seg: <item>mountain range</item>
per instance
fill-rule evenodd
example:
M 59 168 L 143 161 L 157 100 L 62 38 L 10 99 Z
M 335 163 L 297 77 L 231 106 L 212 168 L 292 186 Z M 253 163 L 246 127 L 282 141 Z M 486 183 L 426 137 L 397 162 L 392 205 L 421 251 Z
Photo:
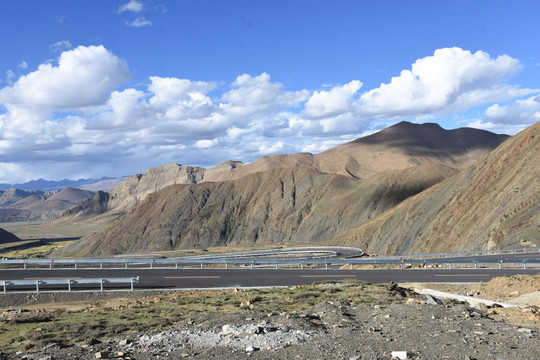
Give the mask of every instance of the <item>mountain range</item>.
M 229 161 L 209 169 L 171 164 L 155 168 L 129 178 L 108 192 L 98 191 L 92 198 L 65 212 L 60 221 L 110 221 L 112 214 L 116 220 L 102 230 L 63 250 L 63 255 L 94 256 L 219 246 L 253 246 L 325 243 L 354 245 L 379 254 L 399 254 L 429 250 L 443 250 L 504 247 L 511 245 L 534 246 L 539 241 L 531 235 L 538 230 L 538 185 L 531 179 L 538 179 L 537 135 L 538 124 L 528 129 L 531 144 L 514 139 L 526 136 L 521 134 L 507 141 L 508 136 L 470 128 L 446 130 L 435 124 L 415 124 L 402 122 L 379 132 L 336 147 L 319 154 L 301 153 L 263 157 L 251 164 Z M 482 172 L 477 171 L 481 168 L 504 174 L 513 170 L 518 178 L 530 177 L 526 200 L 511 208 L 509 215 L 502 209 L 509 182 L 501 183 Z M 500 165 L 497 154 L 509 154 L 515 146 L 531 146 L 532 158 L 522 164 L 521 172 Z M 490 211 L 479 208 L 477 204 L 487 205 L 474 183 L 489 183 L 500 197 L 497 209 Z M 506 236 L 513 228 L 521 226 L 520 220 L 527 222 L 530 231 L 523 230 L 521 235 Z M 463 204 L 465 216 L 456 216 L 456 203 Z M 499 216 L 507 215 L 513 222 L 501 220 Z M 522 210 L 532 215 L 525 221 Z M 459 241 L 457 237 L 464 237 L 469 241 Z M 474 225 L 482 223 L 481 231 Z
M 80 203 L 90 198 L 95 194 L 91 191 L 67 187 L 62 190 L 54 192 L 32 191 L 28 191 L 17 189 L 11 189 L 4 191 L 0 191 L 0 222 L 33 221 L 49 221 L 57 219 L 63 212 Z
M 12 184 L 4 183 L 0 183 L 0 191 L 3 191 L 11 189 L 30 191 L 53 192 L 62 190 L 67 187 L 77 188 L 86 190 L 95 191 L 102 190 L 107 191 L 122 182 L 127 177 L 115 178 L 104 177 L 100 179 L 86 179 L 72 180 L 66 179 L 58 181 L 53 181 L 41 179 L 29 181 L 30 182 Z

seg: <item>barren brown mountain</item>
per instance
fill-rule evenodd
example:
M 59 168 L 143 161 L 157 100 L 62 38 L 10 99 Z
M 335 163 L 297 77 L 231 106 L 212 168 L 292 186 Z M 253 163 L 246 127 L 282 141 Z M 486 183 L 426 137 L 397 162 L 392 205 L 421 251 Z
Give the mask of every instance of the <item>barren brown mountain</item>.
M 537 123 L 508 140 L 480 162 L 427 190 L 407 200 L 381 216 L 342 233 L 332 239 L 330 243 L 363 246 L 368 252 L 380 254 L 398 254 L 523 247 L 540 246 L 540 123 Z
M 66 253 L 81 255 L 100 255 L 232 245 L 257 246 L 276 244 L 301 244 L 322 242 L 335 235 L 386 212 L 410 196 L 417 194 L 457 172 L 456 167 L 463 167 L 503 141 L 508 137 L 471 129 L 447 131 L 434 124 L 418 125 L 400 123 L 381 132 L 317 155 L 305 154 L 282 155 L 262 158 L 252 164 L 244 165 L 234 162 L 223 163 L 210 172 L 214 176 L 210 179 L 232 178 L 228 181 L 209 181 L 203 170 L 171 164 L 153 169 L 137 178 L 133 177 L 124 184 L 122 189 L 131 189 L 132 210 L 127 206 L 123 207 L 127 213 L 111 226 L 67 249 Z M 101 202 L 96 197 L 71 213 L 95 214 L 112 200 L 100 192 Z M 192 182 L 192 184 L 176 184 L 151 193 L 151 183 L 156 187 L 167 182 L 164 177 L 149 176 L 149 174 L 173 173 L 176 182 Z M 142 183 L 147 192 L 145 197 L 136 192 Z M 110 197 L 129 191 L 111 192 Z M 124 205 L 126 197 L 121 197 Z
M 39 191 L 26 191 L 11 189 L 4 192 L 0 198 L 0 221 L 17 221 L 40 220 L 53 220 L 66 210 L 83 201 L 88 199 L 93 196 L 93 192 L 67 187 L 61 191 L 53 193 L 47 193 Z
M 453 130 L 444 130 L 437 124 L 415 124 L 407 122 L 402 122 L 376 133 L 333 148 L 319 154 L 313 155 L 309 153 L 284 154 L 271 156 L 265 156 L 250 164 L 235 164 L 236 166 L 209 174 L 205 174 L 203 181 L 218 181 L 233 180 L 249 174 L 279 168 L 307 167 L 324 173 L 344 175 L 364 179 L 382 171 L 397 170 L 424 164 L 438 164 L 461 169 L 473 164 L 496 147 L 508 137 L 504 135 L 497 135 L 486 131 L 468 128 L 464 128 Z
M 81 241 L 65 252 L 80 255 L 106 255 L 122 253 L 142 253 L 150 251 L 164 251 L 182 248 L 204 248 L 229 245 L 258 246 L 277 244 L 299 244 L 320 242 L 365 220 L 383 213 L 408 197 L 425 189 L 455 173 L 456 169 L 435 165 L 425 165 L 404 170 L 382 173 L 365 180 L 338 175 L 325 174 L 308 168 L 278 169 L 249 175 L 234 181 L 188 185 L 173 185 L 151 194 L 131 211 L 105 230 Z

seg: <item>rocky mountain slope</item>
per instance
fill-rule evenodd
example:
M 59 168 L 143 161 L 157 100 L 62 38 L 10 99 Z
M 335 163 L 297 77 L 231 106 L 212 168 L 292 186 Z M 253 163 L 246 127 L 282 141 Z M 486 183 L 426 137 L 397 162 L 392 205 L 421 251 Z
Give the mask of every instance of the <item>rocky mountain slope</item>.
M 27 191 L 16 189 L 12 189 L 2 192 L 0 196 L 0 222 L 26 221 L 35 220 L 54 220 L 63 212 L 79 203 L 84 201 L 92 197 L 94 193 L 86 190 L 76 189 L 67 187 L 61 191 L 55 192 Z
M 365 248 L 368 252 L 382 254 L 425 253 L 464 250 L 540 246 L 540 123 L 537 123 L 508 140 L 478 163 L 418 195 L 406 200 L 398 206 L 379 217 L 357 226 L 334 237 L 330 243 L 344 245 L 357 245 Z
M 227 245 L 258 246 L 276 244 L 294 244 L 322 242 L 353 227 L 388 211 L 410 196 L 417 194 L 448 177 L 504 141 L 507 137 L 472 129 L 445 130 L 434 124 L 415 125 L 408 123 L 400 123 L 378 133 L 335 148 L 319 155 L 297 154 L 265 157 L 246 165 L 234 162 L 225 163 L 207 173 L 205 169 L 170 164 L 130 178 L 108 194 L 100 193 L 86 203 L 70 211 L 70 217 L 94 215 L 105 209 L 109 211 L 121 209 L 126 214 L 108 228 L 67 249 L 68 253 L 87 256 L 188 248 L 202 248 Z M 172 180 L 176 184 L 157 191 Z
M 81 241 L 65 251 L 86 255 L 101 255 L 123 253 L 138 253 L 157 250 L 165 251 L 181 248 L 203 248 L 228 245 L 257 246 L 288 243 L 293 244 L 320 242 L 363 221 L 383 213 L 408 197 L 425 189 L 453 174 L 456 170 L 443 166 L 425 165 L 404 170 L 378 174 L 364 181 L 346 176 L 325 174 L 307 168 L 281 169 L 248 175 L 235 181 L 189 185 L 173 185 L 152 194 L 107 229 Z

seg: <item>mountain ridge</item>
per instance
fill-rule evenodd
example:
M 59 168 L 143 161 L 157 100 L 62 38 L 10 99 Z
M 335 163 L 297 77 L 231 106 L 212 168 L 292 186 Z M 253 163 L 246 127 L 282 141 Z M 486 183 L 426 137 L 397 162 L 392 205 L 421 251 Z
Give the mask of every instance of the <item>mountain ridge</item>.
M 451 176 L 488 153 L 487 149 L 503 142 L 509 137 L 471 129 L 451 133 L 437 126 L 402 123 L 381 132 L 385 139 L 377 141 L 376 135 L 330 149 L 321 156 L 307 153 L 287 154 L 263 157 L 248 165 L 232 161 L 220 164 L 210 179 L 206 175 L 206 169 L 169 164 L 132 177 L 111 192 L 110 197 L 99 194 L 103 201 L 111 203 L 111 199 L 125 205 L 114 223 L 102 231 L 86 238 L 65 251 L 78 256 L 100 256 L 123 253 L 154 251 L 168 251 L 181 248 L 205 248 L 215 246 L 250 246 L 321 243 L 362 223 L 387 212 L 408 198 L 416 195 Z M 96 200 L 96 196 L 77 210 L 96 216 L 96 210 L 111 207 Z M 387 146 L 387 142 L 397 141 L 387 133 L 395 131 L 406 134 L 399 145 Z M 475 145 L 457 137 L 468 139 L 480 138 Z M 427 127 L 427 134 L 419 134 L 411 129 L 424 132 Z M 403 148 L 403 142 L 416 145 Z M 76 211 L 70 214 L 72 219 L 78 216 Z
M 362 245 L 369 252 L 380 254 L 397 254 L 434 252 L 540 246 L 540 123 L 537 123 L 509 139 L 479 162 L 427 190 L 422 194 L 411 197 L 378 218 L 356 226 L 328 241 L 333 244 Z

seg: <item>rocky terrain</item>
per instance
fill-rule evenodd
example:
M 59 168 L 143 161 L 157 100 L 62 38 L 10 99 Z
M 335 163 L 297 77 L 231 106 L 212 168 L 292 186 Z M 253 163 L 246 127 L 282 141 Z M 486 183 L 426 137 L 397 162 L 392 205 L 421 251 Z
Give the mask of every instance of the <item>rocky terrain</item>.
M 176 292 L 74 293 L 9 294 L 0 301 L 3 311 L 0 317 L 2 349 L 1 359 L 88 359 L 105 358 L 128 359 L 188 358 L 203 359 L 392 359 L 536 359 L 540 357 L 539 312 L 536 306 L 512 309 L 479 307 L 417 295 L 408 289 L 392 284 L 373 285 L 360 282 L 325 282 L 307 286 L 272 289 L 238 289 Z M 484 286 L 482 296 L 486 296 L 540 288 L 540 277 L 523 277 L 494 279 Z M 6 342 L 8 332 L 13 340 Z
M 227 245 L 244 246 L 258 246 L 287 243 L 291 244 L 321 241 L 362 221 L 383 213 L 408 197 L 422 191 L 452 174 L 454 170 L 446 167 L 426 165 L 373 177 L 364 181 L 339 175 L 330 175 L 304 168 L 282 169 L 249 175 L 235 181 L 199 184 L 195 186 L 181 185 L 170 186 L 150 195 L 130 212 L 101 232 L 87 238 L 65 250 L 77 256 L 100 255 L 124 253 L 143 253 L 149 251 L 168 251 L 181 248 L 204 248 Z
M 481 161 L 416 196 L 411 197 L 399 205 L 378 217 L 354 227 L 338 235 L 329 242 L 335 244 L 361 246 L 369 253 L 386 254 L 397 254 L 410 252 L 425 253 L 482 249 L 516 248 L 540 246 L 540 123 L 537 123 L 506 141 Z

